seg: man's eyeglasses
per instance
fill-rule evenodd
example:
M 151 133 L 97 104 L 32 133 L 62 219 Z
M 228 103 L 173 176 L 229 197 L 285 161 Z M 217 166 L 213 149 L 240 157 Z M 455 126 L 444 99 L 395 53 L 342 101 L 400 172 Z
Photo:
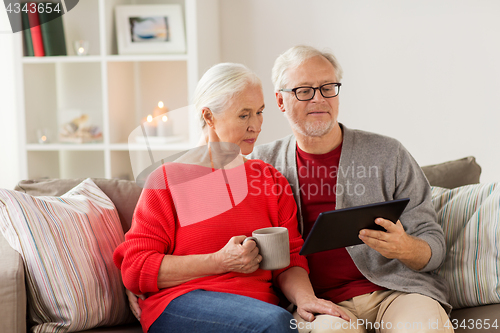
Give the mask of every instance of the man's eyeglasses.
M 307 101 L 313 99 L 315 95 L 316 90 L 319 90 L 321 94 L 324 98 L 331 98 L 335 97 L 339 94 L 340 90 L 341 83 L 328 83 L 322 85 L 318 87 L 312 87 L 306 86 L 298 87 L 291 89 L 281 89 L 278 91 L 289 92 L 293 92 L 299 101 Z

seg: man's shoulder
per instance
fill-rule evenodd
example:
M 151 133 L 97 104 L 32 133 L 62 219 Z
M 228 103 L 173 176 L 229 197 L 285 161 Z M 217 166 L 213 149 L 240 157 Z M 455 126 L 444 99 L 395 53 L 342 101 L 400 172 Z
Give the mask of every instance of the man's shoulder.
M 256 146 L 251 154 L 247 155 L 249 159 L 259 159 L 271 164 L 273 164 L 272 162 L 277 156 L 281 152 L 286 152 L 294 138 L 292 134 L 285 137 L 265 144 Z
M 344 135 L 344 141 L 348 139 L 357 145 L 368 145 L 372 147 L 378 147 L 386 149 L 392 147 L 396 148 L 402 145 L 401 144 L 400 141 L 392 137 L 381 134 L 363 130 L 355 129 L 349 129 L 345 128 Z

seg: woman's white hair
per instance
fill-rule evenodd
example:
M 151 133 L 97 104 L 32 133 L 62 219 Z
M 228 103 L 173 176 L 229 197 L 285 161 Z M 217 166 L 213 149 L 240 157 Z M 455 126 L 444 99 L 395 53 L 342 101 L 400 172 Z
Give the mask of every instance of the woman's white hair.
M 262 86 L 261 81 L 256 74 L 243 65 L 234 63 L 220 63 L 207 70 L 198 83 L 194 95 L 193 101 L 203 129 L 206 125 L 202 112 L 203 108 L 209 108 L 213 114 L 218 114 L 224 112 L 227 106 L 231 104 L 233 98 L 245 90 L 250 85 L 255 85 Z
M 343 72 L 338 61 L 332 53 L 327 51 L 323 52 L 311 46 L 300 45 L 291 48 L 277 58 L 272 69 L 272 80 L 275 91 L 279 91 L 279 89 L 286 88 L 288 81 L 286 74 L 287 70 L 298 66 L 308 59 L 317 56 L 322 56 L 328 60 L 333 66 L 335 70 L 337 83 L 341 81 Z

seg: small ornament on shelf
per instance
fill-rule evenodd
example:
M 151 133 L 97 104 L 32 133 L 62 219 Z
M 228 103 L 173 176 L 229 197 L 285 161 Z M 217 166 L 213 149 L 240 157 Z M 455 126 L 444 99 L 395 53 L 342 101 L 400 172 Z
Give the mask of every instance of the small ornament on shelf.
M 86 125 L 89 118 L 85 113 L 81 117 L 75 118 L 71 121 L 63 125 L 59 134 L 59 141 L 65 143 L 81 143 L 102 142 L 102 132 L 99 126 L 91 125 Z

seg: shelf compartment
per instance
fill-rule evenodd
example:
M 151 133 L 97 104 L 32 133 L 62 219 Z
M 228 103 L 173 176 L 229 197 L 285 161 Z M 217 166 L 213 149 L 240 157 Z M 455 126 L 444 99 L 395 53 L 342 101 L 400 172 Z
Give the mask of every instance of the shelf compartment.
M 129 180 L 134 180 L 134 176 L 128 151 L 111 151 L 110 155 L 111 161 L 111 177 L 114 178 Z
M 163 101 L 168 110 L 175 110 L 186 107 L 188 103 L 187 80 L 187 66 L 186 61 L 152 62 L 116 62 L 108 63 L 108 101 L 110 125 L 110 143 L 117 143 L 129 142 L 129 135 L 138 128 L 148 115 L 152 115 L 159 101 Z M 166 114 L 174 124 L 174 135 L 185 137 L 186 142 L 189 137 L 189 112 L 174 111 Z
M 107 45 L 105 51 L 107 55 L 118 55 L 117 38 L 116 39 L 117 34 L 115 22 L 115 6 L 120 5 L 143 5 L 156 4 L 154 5 L 163 4 L 180 4 L 182 8 L 182 12 L 184 17 L 184 24 L 186 24 L 185 5 L 185 0 L 139 0 L 141 1 L 133 0 L 105 0 L 103 9 L 105 18 L 105 27 L 103 27 L 105 33 L 105 37 L 107 41 Z
M 55 64 L 25 64 L 23 67 L 25 99 L 24 97 L 26 130 L 26 142 L 31 143 L 38 142 L 37 130 L 43 130 L 47 135 L 49 142 L 56 141 L 58 131 L 57 110 L 57 95 L 56 68 Z
M 96 178 L 105 178 L 104 161 L 104 151 L 28 151 L 27 155 L 28 161 L 28 179 L 47 178 L 60 178 L 64 179 L 75 178 L 85 178 L 89 177 Z
M 62 16 L 64 24 L 67 52 L 68 56 L 75 56 L 74 42 L 78 40 L 85 40 L 89 42 L 89 55 L 101 55 L 99 23 L 99 0 L 86 0 L 84 1 L 79 1 L 76 7 Z
M 26 128 L 26 139 L 28 144 L 38 143 L 38 131 L 47 132 L 48 143 L 57 143 L 62 125 L 84 114 L 89 115 L 89 120 L 85 125 L 95 125 L 103 129 L 103 123 L 101 79 L 101 63 L 32 63 L 23 65 L 24 79 Z

